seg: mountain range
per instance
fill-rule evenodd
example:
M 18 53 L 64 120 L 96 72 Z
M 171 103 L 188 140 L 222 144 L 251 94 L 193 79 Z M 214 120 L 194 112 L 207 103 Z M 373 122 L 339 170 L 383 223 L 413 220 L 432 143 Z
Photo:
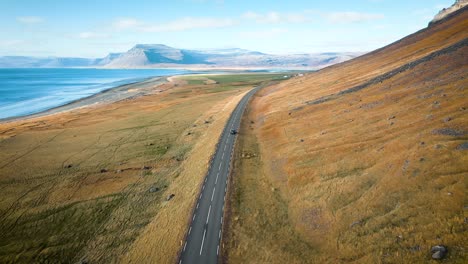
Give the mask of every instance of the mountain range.
M 8 56 L 0 57 L 0 68 L 66 68 L 81 67 L 104 68 L 197 68 L 203 69 L 230 68 L 298 68 L 317 69 L 348 60 L 362 54 L 354 52 L 328 53 L 314 53 L 277 55 L 236 48 L 222 49 L 200 50 L 179 49 L 160 44 L 138 44 L 126 52 L 122 53 L 111 53 L 103 58 L 46 57 Z

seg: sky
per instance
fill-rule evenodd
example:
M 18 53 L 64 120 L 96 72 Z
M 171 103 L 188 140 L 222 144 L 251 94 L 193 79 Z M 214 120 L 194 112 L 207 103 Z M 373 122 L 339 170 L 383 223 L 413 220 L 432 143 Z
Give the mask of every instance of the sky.
M 112 52 L 125 52 L 136 44 L 165 44 L 172 47 L 189 49 L 240 48 L 278 54 L 333 52 L 365 52 L 379 48 L 425 27 L 438 11 L 453 4 L 454 0 L 338 0 L 331 1 L 295 0 L 144 0 L 0 0 L 0 56 L 34 56 L 103 57 Z

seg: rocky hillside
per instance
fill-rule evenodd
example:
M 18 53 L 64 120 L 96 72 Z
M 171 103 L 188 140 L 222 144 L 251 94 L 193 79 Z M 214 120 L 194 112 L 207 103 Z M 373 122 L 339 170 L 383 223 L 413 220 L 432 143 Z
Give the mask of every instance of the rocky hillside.
M 454 4 L 451 7 L 442 9 L 434 18 L 430 23 L 434 23 L 441 20 L 454 12 L 455 12 L 461 9 L 467 5 L 468 5 L 468 0 L 456 0 Z
M 431 258 L 445 258 L 446 263 L 467 263 L 468 256 L 466 249 L 467 220 L 466 177 L 468 173 L 468 79 L 468 12 L 465 7 L 425 29 L 385 47 L 355 59 L 263 89 L 252 102 L 241 134 L 251 141 L 241 142 L 239 150 L 255 152 L 259 158 L 244 159 L 234 170 L 249 172 L 234 176 L 233 206 L 227 254 L 231 263 L 242 263 L 254 258 L 261 263 L 279 263 L 287 261 L 291 263 L 431 263 Z

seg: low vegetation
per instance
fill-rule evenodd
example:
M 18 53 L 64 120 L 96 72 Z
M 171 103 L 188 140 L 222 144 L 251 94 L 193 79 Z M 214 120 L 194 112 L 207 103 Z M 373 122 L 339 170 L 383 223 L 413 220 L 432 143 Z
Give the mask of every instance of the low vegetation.
M 39 262 L 58 263 L 83 261 L 104 263 L 115 262 L 127 262 L 152 259 L 157 263 L 170 263 L 175 261 L 186 227 L 190 211 L 207 168 L 208 161 L 224 125 L 237 101 L 256 83 L 274 78 L 263 75 L 249 75 L 248 81 L 218 84 L 214 82 L 205 83 L 180 84 L 180 77 L 172 82 L 158 86 L 155 94 L 106 105 L 88 107 L 50 116 L 15 122 L 0 124 L 0 186 L 2 193 L 0 204 L 0 263 L 16 262 L 28 263 Z M 162 224 L 166 225 L 164 229 L 156 228 Z M 170 194 L 176 195 L 169 201 Z

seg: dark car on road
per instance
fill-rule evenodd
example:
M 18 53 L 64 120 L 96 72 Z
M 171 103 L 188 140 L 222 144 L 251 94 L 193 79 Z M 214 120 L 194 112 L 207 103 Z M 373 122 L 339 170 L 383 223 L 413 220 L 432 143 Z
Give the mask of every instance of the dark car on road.
M 230 132 L 231 135 L 233 135 L 237 134 L 237 131 L 235 129 L 231 129 Z

